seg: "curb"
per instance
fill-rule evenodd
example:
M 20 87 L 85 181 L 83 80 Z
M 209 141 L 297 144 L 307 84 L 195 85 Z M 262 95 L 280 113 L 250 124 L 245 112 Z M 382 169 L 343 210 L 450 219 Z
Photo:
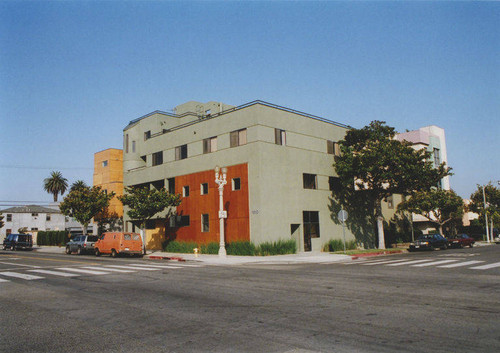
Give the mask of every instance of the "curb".
M 173 257 L 161 256 L 151 255 L 146 257 L 149 259 L 158 260 L 170 260 L 182 262 L 185 262 L 186 260 L 180 257 Z
M 407 250 L 402 250 L 398 251 L 391 251 L 389 252 L 385 251 L 370 253 L 360 254 L 351 256 L 351 260 L 355 260 L 361 257 L 366 257 L 383 255 L 398 254 L 405 252 Z

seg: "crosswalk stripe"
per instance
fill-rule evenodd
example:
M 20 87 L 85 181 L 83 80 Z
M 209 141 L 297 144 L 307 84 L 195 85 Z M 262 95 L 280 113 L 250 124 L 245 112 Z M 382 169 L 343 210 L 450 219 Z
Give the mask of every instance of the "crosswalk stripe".
M 473 267 L 470 268 L 472 269 L 479 270 L 483 270 L 493 268 L 500 267 L 500 262 L 496 262 L 498 263 L 494 263 L 486 265 L 479 266 Z
M 396 260 L 392 259 L 393 260 L 385 260 L 379 261 L 381 260 L 375 261 L 371 261 L 359 264 L 362 265 L 367 266 L 371 266 L 381 264 L 385 264 L 394 263 L 398 262 L 407 261 L 407 259 L 400 259 Z
M 182 266 L 169 265 L 165 265 L 147 264 L 133 264 L 132 266 L 146 267 L 159 268 L 166 268 L 164 269 L 171 268 L 181 268 Z
M 141 270 L 152 271 L 161 270 L 158 268 L 149 268 L 136 266 L 130 265 L 109 265 L 108 267 L 116 268 L 121 269 L 128 269 Z
M 3 279 L 0 278 L 0 283 L 3 282 L 11 282 L 9 280 Z
M 12 272 L 1 272 L 0 275 L 11 277 L 18 278 L 26 280 L 30 280 L 43 279 L 44 277 L 37 276 L 20 273 Z
M 0 264 L 4 264 L 16 266 L 20 266 L 34 268 L 40 268 L 40 266 L 29 265 L 16 263 L 5 262 L 1 261 L 3 262 L 0 262 Z
M 430 259 L 423 259 L 419 260 L 413 260 L 402 262 L 390 264 L 384 265 L 387 266 L 399 266 L 408 265 L 417 264 L 419 263 L 431 261 Z
M 437 266 L 437 267 L 442 268 L 450 268 L 461 267 L 470 265 L 479 263 L 483 263 L 485 261 L 473 260 L 471 261 L 469 261 L 452 264 L 445 265 L 441 266 Z
M 74 272 L 87 274 L 100 275 L 109 274 L 109 272 L 98 271 L 92 270 L 88 270 L 80 268 L 57 268 L 58 270 Z
M 107 267 L 88 266 L 84 267 L 81 268 L 83 268 L 93 270 L 102 270 L 115 272 L 122 273 L 130 273 L 137 272 L 132 270 L 118 269 Z
M 52 275 L 64 277 L 72 277 L 79 276 L 78 274 L 68 273 L 55 271 L 49 270 L 37 269 L 39 270 L 29 270 L 29 272 L 34 272 L 39 273 Z
M 448 263 L 455 262 L 459 260 L 453 259 L 449 260 L 443 260 L 431 262 L 425 263 L 424 264 L 412 265 L 412 267 L 422 267 L 438 265 Z

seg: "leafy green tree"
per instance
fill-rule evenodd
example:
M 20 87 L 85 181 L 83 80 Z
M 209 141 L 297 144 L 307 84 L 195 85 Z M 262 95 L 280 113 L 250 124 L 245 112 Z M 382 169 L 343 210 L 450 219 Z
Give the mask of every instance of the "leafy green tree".
M 91 187 L 77 188 L 73 190 L 64 198 L 59 207 L 62 213 L 66 216 L 73 217 L 82 225 L 84 234 L 86 234 L 88 226 L 93 217 L 107 210 L 110 200 L 115 196 L 114 192 L 107 193 L 98 186 Z
M 406 211 L 422 215 L 429 221 L 438 225 L 440 235 L 444 235 L 443 229 L 444 225 L 455 220 L 461 220 L 464 212 L 464 203 L 461 197 L 456 194 L 453 190 L 432 189 L 428 191 L 416 192 L 408 200 L 401 203 L 398 207 L 398 211 Z
M 485 216 L 487 213 L 489 222 L 493 221 L 494 225 L 500 223 L 500 188 L 496 187 L 490 182 L 486 185 L 477 185 L 477 189 L 471 196 L 471 203 L 469 206 L 470 211 L 478 213 L 480 216 L 481 225 L 485 225 Z M 484 195 L 486 199 L 486 210 L 484 207 L 483 186 L 484 188 Z
M 19 228 L 18 231 L 19 234 L 27 234 L 28 232 L 28 228 L 26 227 L 21 227 L 23 228 Z
M 2 213 L 0 213 L 0 227 L 1 229 L 4 225 L 4 222 L 3 221 L 4 217 Z
M 146 187 L 142 188 L 136 187 L 126 187 L 124 195 L 118 197 L 124 206 L 128 206 L 127 215 L 134 221 L 138 222 L 144 237 L 144 231 L 146 222 L 152 218 L 152 217 L 168 208 L 178 206 L 181 201 L 180 195 L 172 194 L 165 189 L 150 189 Z M 145 239 L 143 239 L 143 250 L 145 253 Z
M 341 189 L 333 195 L 338 205 L 361 213 L 365 212 L 365 224 L 370 221 L 376 224 L 378 236 L 378 248 L 385 248 L 382 207 L 382 201 L 394 194 L 408 195 L 418 191 L 429 190 L 432 186 L 436 186 L 441 179 L 450 174 L 450 169 L 446 167 L 444 163 L 434 168 L 431 159 L 431 154 L 423 149 L 415 150 L 409 142 L 394 140 L 395 130 L 381 121 L 374 121 L 361 129 L 351 129 L 346 134 L 344 140 L 340 141 L 341 156 L 336 159 L 335 169 L 341 181 Z
M 57 202 L 59 193 L 62 196 L 67 189 L 68 185 L 67 179 L 62 176 L 61 172 L 57 171 L 53 171 L 49 178 L 44 179 L 44 190 L 51 194 L 53 194 L 54 202 Z

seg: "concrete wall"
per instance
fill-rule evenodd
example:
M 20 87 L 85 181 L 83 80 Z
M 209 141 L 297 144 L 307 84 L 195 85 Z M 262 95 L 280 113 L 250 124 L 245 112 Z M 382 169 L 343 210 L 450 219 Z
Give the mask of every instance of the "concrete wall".
M 27 227 L 29 233 L 35 227 L 38 231 L 53 230 L 65 230 L 65 216 L 57 213 L 49 213 L 50 220 L 47 220 L 47 213 L 40 213 L 36 216 L 34 216 L 30 213 L 3 213 L 4 217 L 4 226 L 0 230 L 0 242 L 2 242 L 6 235 L 8 229 L 10 229 L 12 233 L 17 233 L 20 228 Z M 12 221 L 7 222 L 7 214 L 12 214 Z

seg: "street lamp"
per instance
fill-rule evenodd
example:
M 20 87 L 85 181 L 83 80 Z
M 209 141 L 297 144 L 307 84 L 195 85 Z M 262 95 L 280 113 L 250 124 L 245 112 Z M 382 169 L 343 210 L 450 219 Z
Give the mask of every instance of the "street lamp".
M 218 185 L 219 195 L 219 214 L 220 240 L 220 245 L 218 253 L 219 257 L 225 257 L 226 255 L 225 243 L 224 234 L 224 219 L 227 218 L 227 212 L 223 208 L 223 189 L 227 182 L 226 180 L 227 168 L 223 167 L 224 168 L 219 168 L 219 166 L 216 166 L 215 171 L 215 181 Z M 220 170 L 223 173 L 219 173 Z

